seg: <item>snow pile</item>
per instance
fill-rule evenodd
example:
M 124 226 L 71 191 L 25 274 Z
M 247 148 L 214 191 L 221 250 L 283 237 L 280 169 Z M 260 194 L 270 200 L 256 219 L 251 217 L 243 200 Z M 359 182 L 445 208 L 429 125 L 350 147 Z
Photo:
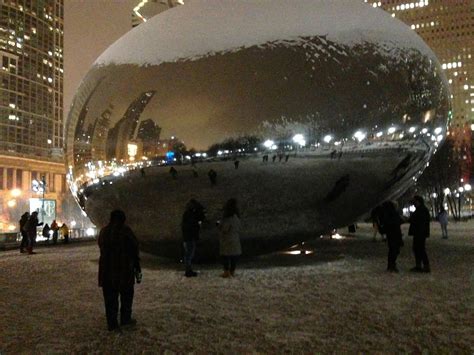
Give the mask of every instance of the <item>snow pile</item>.
M 353 45 L 366 42 L 379 43 L 385 50 L 392 48 L 416 49 L 434 60 L 435 55 L 416 33 L 407 26 L 383 11 L 357 0 L 300 0 L 296 1 L 280 0 L 248 0 L 244 1 L 226 0 L 197 0 L 188 2 L 184 5 L 164 12 L 130 31 L 111 46 L 96 60 L 95 65 L 120 64 L 155 65 L 165 62 L 174 62 L 181 59 L 191 60 L 216 53 L 229 52 L 271 42 L 289 46 L 299 44 L 303 37 L 320 36 L 342 44 Z

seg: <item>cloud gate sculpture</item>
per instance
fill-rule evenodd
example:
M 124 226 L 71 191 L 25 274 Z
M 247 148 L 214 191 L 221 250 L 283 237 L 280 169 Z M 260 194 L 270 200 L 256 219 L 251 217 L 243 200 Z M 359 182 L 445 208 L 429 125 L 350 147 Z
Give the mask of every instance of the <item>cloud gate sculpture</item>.
M 111 210 L 118 207 L 124 210 L 144 249 L 163 256 L 179 256 L 181 245 L 181 218 L 186 202 L 193 196 L 206 207 L 209 222 L 202 225 L 200 252 L 217 255 L 217 233 L 214 221 L 221 218 L 223 203 L 233 196 L 239 200 L 242 217 L 242 242 L 244 255 L 257 254 L 279 249 L 352 223 L 383 201 L 403 193 L 422 171 L 444 138 L 450 113 L 450 102 L 446 79 L 434 54 L 412 30 L 390 15 L 361 2 L 304 0 L 294 3 L 287 1 L 224 1 L 196 1 L 160 14 L 126 34 L 100 56 L 83 81 L 75 97 L 67 122 L 67 155 L 70 187 L 79 204 L 98 227 L 106 224 Z M 209 177 L 210 170 L 216 173 L 215 184 Z

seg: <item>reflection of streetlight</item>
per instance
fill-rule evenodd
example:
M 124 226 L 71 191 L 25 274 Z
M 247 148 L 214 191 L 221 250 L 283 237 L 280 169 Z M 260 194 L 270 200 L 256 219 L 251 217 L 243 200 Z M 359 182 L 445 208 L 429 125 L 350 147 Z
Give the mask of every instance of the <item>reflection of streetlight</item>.
M 470 184 L 465 184 L 464 187 L 464 189 L 466 192 L 471 191 L 472 188 Z

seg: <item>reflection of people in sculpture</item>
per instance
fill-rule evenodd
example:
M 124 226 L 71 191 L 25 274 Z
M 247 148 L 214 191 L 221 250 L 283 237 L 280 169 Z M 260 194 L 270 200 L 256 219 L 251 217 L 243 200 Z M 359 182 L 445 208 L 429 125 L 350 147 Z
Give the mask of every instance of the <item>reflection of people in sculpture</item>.
M 212 186 L 216 185 L 217 181 L 217 175 L 216 171 L 215 171 L 212 169 L 210 169 L 208 173 L 208 176 L 210 180 Z
M 219 248 L 224 270 L 222 277 L 227 278 L 234 275 L 238 257 L 242 254 L 240 239 L 240 216 L 237 204 L 237 200 L 234 198 L 230 198 L 226 203 L 224 207 L 223 217 L 222 221 L 218 223 L 219 235 Z
M 178 171 L 172 166 L 169 171 L 170 175 L 171 173 L 172 178 L 176 180 L 178 175 Z
M 184 252 L 185 274 L 186 277 L 194 277 L 198 274 L 192 270 L 192 263 L 196 248 L 196 244 L 199 239 L 200 227 L 205 218 L 205 209 L 199 202 L 194 199 L 190 199 L 185 208 L 185 211 L 182 217 L 182 221 L 181 225 L 182 231 Z

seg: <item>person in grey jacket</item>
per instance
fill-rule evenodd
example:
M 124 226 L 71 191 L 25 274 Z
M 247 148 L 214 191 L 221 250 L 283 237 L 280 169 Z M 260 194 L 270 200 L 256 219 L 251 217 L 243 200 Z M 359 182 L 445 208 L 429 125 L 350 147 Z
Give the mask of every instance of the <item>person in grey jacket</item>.
M 237 200 L 234 198 L 230 198 L 226 203 L 224 207 L 223 217 L 222 221 L 218 224 L 219 233 L 220 255 L 222 260 L 224 272 L 221 276 L 227 278 L 235 275 L 235 271 L 238 258 L 242 253 L 240 239 L 240 216 L 237 205 Z

